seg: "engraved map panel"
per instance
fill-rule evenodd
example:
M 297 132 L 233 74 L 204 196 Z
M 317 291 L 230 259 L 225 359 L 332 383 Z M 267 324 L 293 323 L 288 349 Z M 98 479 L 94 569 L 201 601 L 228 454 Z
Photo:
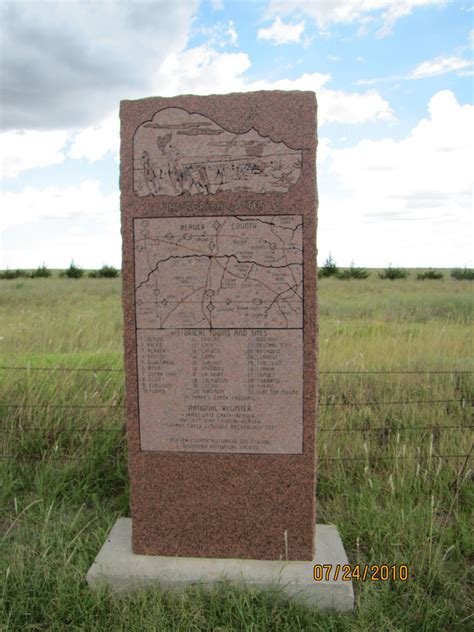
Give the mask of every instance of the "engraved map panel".
M 138 329 L 212 328 L 266 328 L 289 329 L 302 327 L 303 268 L 302 235 L 302 215 L 254 216 L 236 216 L 134 219 L 136 319 Z
M 300 178 L 302 155 L 301 150 L 289 148 L 284 142 L 276 142 L 259 134 L 257 130 L 248 126 L 238 133 L 230 132 L 202 114 L 188 112 L 180 108 L 166 108 L 157 112 L 152 120 L 143 122 L 136 130 L 133 141 L 134 179 L 134 191 L 140 197 L 152 196 L 202 195 L 216 194 L 223 191 L 264 193 L 285 192 Z

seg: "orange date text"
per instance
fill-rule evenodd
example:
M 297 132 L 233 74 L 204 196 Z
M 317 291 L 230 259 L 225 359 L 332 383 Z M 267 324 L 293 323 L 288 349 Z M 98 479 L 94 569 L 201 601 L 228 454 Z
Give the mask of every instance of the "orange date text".
M 409 575 L 408 566 L 405 564 L 396 565 L 380 564 L 356 564 L 352 565 L 346 564 L 316 564 L 313 568 L 313 577 L 315 581 L 364 581 L 381 582 L 392 581 L 399 581 L 404 582 L 408 580 Z

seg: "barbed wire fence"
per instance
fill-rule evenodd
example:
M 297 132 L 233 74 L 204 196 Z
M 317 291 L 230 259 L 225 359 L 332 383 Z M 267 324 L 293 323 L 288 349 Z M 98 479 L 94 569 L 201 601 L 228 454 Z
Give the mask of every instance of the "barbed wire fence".
M 438 405 L 459 405 L 461 409 L 474 408 L 474 399 L 464 397 L 445 399 L 399 400 L 379 401 L 375 400 L 359 401 L 328 401 L 320 396 L 318 403 L 319 407 L 364 407 Z M 318 427 L 317 433 L 353 433 L 431 431 L 472 431 L 474 425 L 466 424 L 452 424 L 448 425 L 432 425 L 398 426 Z M 0 401 L 0 411 L 4 409 L 83 410 L 97 410 L 102 409 L 124 414 L 126 410 L 125 404 L 51 404 L 8 402 Z M 474 371 L 466 370 L 383 370 L 328 370 L 318 371 L 319 375 L 426 375 L 472 375 Z M 49 427 L 20 425 L 0 425 L 0 433 L 17 432 L 49 432 L 104 433 L 125 432 L 125 423 L 121 427 L 109 428 L 62 426 Z M 124 368 L 98 367 L 70 367 L 0 366 L 0 371 L 34 371 L 90 373 L 124 373 Z M 465 468 L 472 454 L 473 448 L 472 444 L 468 453 L 460 453 L 438 454 L 434 452 L 427 455 L 399 455 L 393 456 L 371 455 L 369 459 L 373 460 L 448 459 L 464 459 Z M 318 457 L 318 461 L 368 461 L 369 455 L 359 456 Z M 43 456 L 23 456 L 11 454 L 0 454 L 0 460 L 19 460 L 34 461 L 43 460 Z M 85 456 L 56 455 L 47 457 L 56 460 L 73 461 L 84 460 Z

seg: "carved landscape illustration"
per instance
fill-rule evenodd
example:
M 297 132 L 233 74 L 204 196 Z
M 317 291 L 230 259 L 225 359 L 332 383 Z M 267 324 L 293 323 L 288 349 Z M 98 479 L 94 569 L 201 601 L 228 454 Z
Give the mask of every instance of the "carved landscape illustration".
M 134 191 L 140 197 L 153 196 L 208 195 L 224 191 L 263 193 L 286 192 L 300 178 L 302 155 L 301 150 L 289 148 L 284 142 L 274 142 L 269 138 L 262 136 L 253 128 L 245 132 L 237 133 L 226 130 L 208 117 L 179 108 L 166 108 L 156 113 L 151 121 L 143 122 L 136 130 L 133 143 L 134 177 Z

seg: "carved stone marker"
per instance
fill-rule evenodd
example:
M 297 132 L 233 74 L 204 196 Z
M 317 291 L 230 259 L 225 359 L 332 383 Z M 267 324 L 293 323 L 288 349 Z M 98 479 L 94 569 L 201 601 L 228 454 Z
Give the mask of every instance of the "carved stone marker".
M 129 455 L 134 553 L 174 556 L 300 560 L 314 559 L 315 500 L 316 330 L 316 184 L 315 180 L 316 96 L 309 92 L 264 92 L 204 97 L 151 98 L 121 103 L 121 198 L 123 249 L 123 292 Z

